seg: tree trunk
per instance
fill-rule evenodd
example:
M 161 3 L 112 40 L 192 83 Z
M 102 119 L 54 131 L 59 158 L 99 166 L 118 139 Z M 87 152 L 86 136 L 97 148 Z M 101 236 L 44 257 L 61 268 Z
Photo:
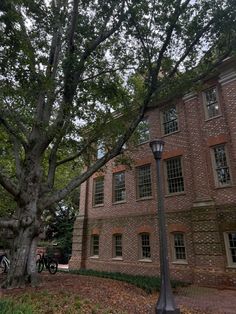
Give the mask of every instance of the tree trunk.
M 36 257 L 36 249 L 37 245 L 38 237 L 37 227 L 35 222 L 33 222 L 28 226 L 21 225 L 18 233 L 14 240 L 11 252 L 10 261 L 10 268 L 8 272 L 7 277 L 2 286 L 4 288 L 21 288 L 25 287 L 25 285 L 30 283 L 32 286 L 36 286 L 37 282 Z

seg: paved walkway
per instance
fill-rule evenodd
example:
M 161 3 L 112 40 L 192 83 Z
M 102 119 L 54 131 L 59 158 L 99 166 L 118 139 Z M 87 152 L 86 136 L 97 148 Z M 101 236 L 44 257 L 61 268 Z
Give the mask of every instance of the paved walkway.
M 191 285 L 192 286 L 182 288 L 178 288 L 176 295 L 175 293 L 175 298 L 177 305 L 184 309 L 185 308 L 191 309 L 191 313 L 195 313 L 208 314 L 236 314 L 236 290 L 217 289 L 211 288 L 202 287 Z

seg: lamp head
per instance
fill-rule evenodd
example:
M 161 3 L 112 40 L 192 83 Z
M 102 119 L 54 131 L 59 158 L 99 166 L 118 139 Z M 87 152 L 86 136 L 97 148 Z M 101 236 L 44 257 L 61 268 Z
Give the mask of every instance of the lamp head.
M 151 148 L 155 159 L 161 159 L 164 146 L 164 141 L 160 139 L 156 139 L 156 140 L 151 141 L 149 145 L 150 145 Z

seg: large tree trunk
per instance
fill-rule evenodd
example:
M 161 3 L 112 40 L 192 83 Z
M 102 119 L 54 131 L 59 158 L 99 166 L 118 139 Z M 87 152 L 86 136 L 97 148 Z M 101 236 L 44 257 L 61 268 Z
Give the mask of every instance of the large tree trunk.
M 21 223 L 17 234 L 13 242 L 10 257 L 10 268 L 7 277 L 2 286 L 4 288 L 16 288 L 25 287 L 25 285 L 30 283 L 34 287 L 37 283 L 36 258 L 36 251 L 38 239 L 39 229 L 36 217 L 33 217 L 31 213 L 31 216 L 25 216 L 21 219 Z

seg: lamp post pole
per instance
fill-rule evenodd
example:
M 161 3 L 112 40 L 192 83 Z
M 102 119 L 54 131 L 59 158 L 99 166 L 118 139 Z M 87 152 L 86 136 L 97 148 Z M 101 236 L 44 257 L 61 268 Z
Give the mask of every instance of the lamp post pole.
M 160 266 L 161 286 L 159 298 L 156 307 L 156 314 L 180 314 L 180 310 L 176 307 L 172 291 L 170 282 L 169 267 L 168 254 L 167 239 L 165 217 L 164 206 L 162 185 L 161 168 L 161 163 L 162 153 L 164 145 L 164 141 L 160 140 L 155 140 L 150 142 L 150 146 L 154 155 L 156 161 L 157 177 L 157 187 L 158 203 L 157 212 L 159 220 L 159 234 L 160 244 L 159 242 L 160 250 Z

